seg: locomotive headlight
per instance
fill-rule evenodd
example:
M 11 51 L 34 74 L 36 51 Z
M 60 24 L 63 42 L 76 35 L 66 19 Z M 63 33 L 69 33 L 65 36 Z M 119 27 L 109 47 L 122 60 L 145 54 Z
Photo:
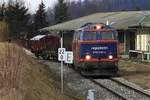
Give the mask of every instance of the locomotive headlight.
M 111 55 L 108 56 L 109 59 L 113 59 L 113 56 Z
M 100 25 L 96 25 L 96 29 L 101 29 L 101 26 Z
M 90 60 L 91 58 L 91 56 L 90 55 L 86 55 L 85 58 L 86 60 Z

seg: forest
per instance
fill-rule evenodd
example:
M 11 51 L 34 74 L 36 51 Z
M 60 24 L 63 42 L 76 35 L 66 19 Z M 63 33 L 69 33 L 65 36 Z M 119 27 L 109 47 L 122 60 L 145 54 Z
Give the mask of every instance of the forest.
M 29 11 L 29 8 L 26 7 L 24 3 L 20 0 L 12 1 L 14 0 L 9 0 L 9 2 L 8 3 L 4 2 L 1 2 L 0 7 L 0 22 L 6 22 L 4 23 L 8 24 L 8 29 L 7 31 L 10 36 L 19 36 L 22 32 L 26 33 L 33 32 L 39 29 L 49 26 L 64 22 L 70 20 L 85 16 L 95 13 L 106 12 L 125 11 L 132 11 L 149 10 L 150 8 L 150 0 L 84 0 L 65 2 L 65 0 L 58 0 L 58 2 L 53 8 L 49 7 L 50 8 L 46 9 L 45 5 L 41 0 L 41 4 L 39 4 L 38 10 L 31 14 Z

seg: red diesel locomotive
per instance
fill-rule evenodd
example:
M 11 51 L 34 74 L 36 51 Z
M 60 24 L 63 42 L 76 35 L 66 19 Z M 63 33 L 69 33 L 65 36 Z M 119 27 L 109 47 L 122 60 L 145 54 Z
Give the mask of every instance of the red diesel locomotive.
M 85 75 L 116 75 L 118 70 L 118 59 L 119 61 L 118 52 L 118 46 L 117 31 L 111 27 L 102 23 L 98 24 L 91 24 L 93 23 L 85 25 L 84 26 L 77 30 L 74 34 L 72 48 L 74 56 L 74 64 L 75 68 L 79 70 Z

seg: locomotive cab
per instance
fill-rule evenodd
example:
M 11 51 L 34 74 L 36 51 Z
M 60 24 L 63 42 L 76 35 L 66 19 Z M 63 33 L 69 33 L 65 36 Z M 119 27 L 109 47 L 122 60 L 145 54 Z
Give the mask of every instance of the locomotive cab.
M 82 72 L 87 72 L 88 74 L 97 75 L 113 75 L 117 73 L 118 69 L 117 65 L 118 61 L 118 44 L 117 35 L 117 31 L 109 26 L 108 26 L 104 24 L 92 24 L 82 27 L 74 33 L 73 45 L 72 48 L 74 55 L 74 64 L 76 68 L 82 70 Z

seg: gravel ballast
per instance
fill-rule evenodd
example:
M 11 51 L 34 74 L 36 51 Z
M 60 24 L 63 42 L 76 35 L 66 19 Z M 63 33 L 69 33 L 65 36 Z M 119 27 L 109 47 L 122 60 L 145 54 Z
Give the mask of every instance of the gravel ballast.
M 72 68 L 70 68 L 65 65 L 64 66 L 64 89 L 66 85 L 68 87 L 69 87 L 72 93 L 74 93 L 75 96 L 83 99 L 84 97 L 84 100 L 87 96 L 87 93 L 89 89 L 94 89 L 96 91 L 95 93 L 95 97 L 96 99 L 94 100 L 119 100 L 121 99 L 117 97 L 113 94 L 109 92 L 105 89 L 94 84 L 93 82 L 86 78 L 82 77 L 79 73 L 75 72 Z M 56 62 L 53 62 L 40 60 L 40 62 L 48 66 L 49 66 L 50 70 L 53 70 L 60 78 L 60 63 Z M 113 83 L 110 83 L 110 81 L 106 81 L 105 79 L 99 79 L 97 80 L 103 82 L 103 84 L 110 85 L 110 87 L 114 87 L 113 88 L 118 90 L 118 92 L 121 90 L 117 89 L 117 85 Z M 126 92 L 125 94 L 124 92 L 124 95 L 129 96 L 129 98 L 133 98 L 131 97 L 130 97 L 130 92 Z M 138 99 L 138 97 L 136 94 L 135 97 L 137 96 Z M 145 99 L 143 100 L 147 100 L 149 99 Z M 134 95 L 132 92 L 131 94 Z

